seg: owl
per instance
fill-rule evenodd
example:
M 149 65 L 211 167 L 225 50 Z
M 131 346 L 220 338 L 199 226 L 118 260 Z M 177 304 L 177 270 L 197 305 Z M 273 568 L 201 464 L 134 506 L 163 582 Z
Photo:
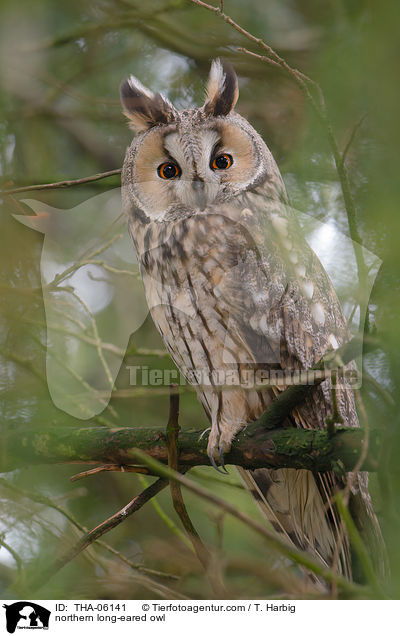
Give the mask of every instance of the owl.
M 238 79 L 230 63 L 216 60 L 212 63 L 207 85 L 205 102 L 201 108 L 178 110 L 163 95 L 150 92 L 133 75 L 121 83 L 121 105 L 132 129 L 137 133 L 126 153 L 122 174 L 123 205 L 137 257 L 152 318 L 175 364 L 194 387 L 210 422 L 208 449 L 211 464 L 222 467 L 235 435 L 264 412 L 283 388 L 289 374 L 310 368 L 330 350 L 337 348 L 349 338 L 348 326 L 330 280 L 314 252 L 309 247 L 291 210 L 281 174 L 267 145 L 248 121 L 234 111 L 238 96 Z M 307 470 L 283 469 L 239 470 L 244 481 L 272 526 L 294 546 L 312 553 L 323 564 L 352 579 L 353 571 L 350 545 L 334 504 L 334 495 L 346 482 L 333 473 L 315 474 Z M 327 379 L 311 389 L 305 401 L 292 411 L 283 426 L 323 429 L 333 408 L 331 380 Z M 382 561 L 381 535 L 368 492 L 366 474 L 360 473 L 354 479 L 350 502 L 359 528 L 366 534 L 378 561 Z M 336 387 L 337 407 L 346 426 L 359 426 L 351 387 L 344 381 Z M 258 378 L 269 379 L 261 387 Z

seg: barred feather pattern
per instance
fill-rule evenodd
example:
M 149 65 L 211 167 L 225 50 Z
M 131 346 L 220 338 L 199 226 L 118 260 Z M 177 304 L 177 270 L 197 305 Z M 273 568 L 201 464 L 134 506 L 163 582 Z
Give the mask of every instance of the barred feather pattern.
M 210 422 L 208 453 L 217 462 L 229 449 L 236 434 L 263 413 L 277 394 L 285 388 L 283 379 L 264 388 L 243 386 L 238 382 L 226 387 L 228 374 L 238 378 L 249 372 L 288 372 L 309 369 L 329 351 L 348 341 L 349 334 L 342 309 L 326 272 L 304 238 L 288 202 L 282 178 L 270 151 L 248 121 L 231 111 L 237 98 L 237 84 L 232 67 L 214 62 L 204 108 L 177 112 L 163 99 L 163 114 L 158 114 L 159 99 L 146 95 L 134 79 L 123 85 L 122 103 L 130 119 L 151 127 L 139 133 L 126 153 L 122 176 L 123 205 L 138 259 L 151 316 L 174 362 L 196 391 Z M 289 469 L 240 471 L 244 482 L 257 501 L 268 522 L 293 545 L 314 555 L 321 563 L 352 579 L 352 561 L 348 536 L 342 526 L 334 503 L 335 494 L 346 485 L 346 476 Z M 358 473 L 352 481 L 351 506 L 355 513 L 355 520 L 381 570 L 384 562 L 384 549 L 377 519 L 373 510 L 365 473 Z M 283 425 L 301 428 L 325 428 L 327 416 L 332 413 L 332 390 L 329 378 L 309 391 L 305 401 L 292 412 Z M 345 381 L 336 387 L 337 407 L 346 426 L 359 426 L 351 387 Z M 236 154 L 229 178 L 213 174 L 209 166 L 216 151 Z M 162 161 L 175 161 L 182 171 L 182 178 L 168 183 L 156 177 L 156 166 Z M 197 205 L 195 183 L 202 188 L 206 206 Z M 158 119 L 155 125 L 141 116 L 148 108 Z
M 199 370 L 205 371 L 201 378 L 212 377 L 213 370 L 268 368 L 308 369 L 332 347 L 332 338 L 339 347 L 348 337 L 345 319 L 333 288 L 318 259 L 301 237 L 301 233 L 284 204 L 266 200 L 261 191 L 245 194 L 233 205 L 221 206 L 177 219 L 167 219 L 162 223 L 153 222 L 132 230 L 140 257 L 140 267 L 152 317 L 175 363 L 191 382 Z M 313 475 L 310 471 L 289 469 L 241 471 L 243 481 L 253 494 L 272 526 L 293 544 L 314 554 L 325 566 L 332 566 L 338 540 L 340 523 L 333 501 L 334 494 L 346 483 L 333 473 Z M 282 387 L 258 391 L 237 387 L 224 391 L 212 386 L 212 378 L 210 387 L 198 387 L 199 398 L 211 422 L 209 450 L 228 450 L 235 434 L 261 414 Z M 323 428 L 332 408 L 330 379 L 313 388 L 304 403 L 293 412 L 285 425 L 303 428 Z M 302 277 L 282 250 L 282 238 L 292 242 L 303 263 L 307 263 L 308 275 L 314 287 L 312 302 L 301 292 Z M 361 497 L 366 519 L 374 525 L 378 543 L 380 533 L 367 488 L 365 476 L 356 476 L 352 495 Z M 338 389 L 338 407 L 346 425 L 357 426 L 358 422 L 350 386 Z M 351 579 L 351 562 L 348 538 L 344 531 L 335 568 Z M 287 220 L 285 236 L 279 230 L 278 218 Z M 316 303 L 320 306 L 325 320 L 315 310 Z

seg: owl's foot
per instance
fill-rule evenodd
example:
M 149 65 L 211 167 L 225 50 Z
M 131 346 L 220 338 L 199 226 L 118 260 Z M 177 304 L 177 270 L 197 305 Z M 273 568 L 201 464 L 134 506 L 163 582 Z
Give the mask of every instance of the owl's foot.
M 209 437 L 208 445 L 207 450 L 208 456 L 213 467 L 219 472 L 227 474 L 229 473 L 225 467 L 224 458 L 225 453 L 230 451 L 231 444 L 231 440 L 224 439 L 224 435 L 219 433 L 219 431 L 212 427 Z M 216 457 L 219 461 L 220 465 L 219 467 L 216 462 Z
M 210 462 L 215 469 L 219 472 L 224 473 L 228 473 L 228 472 L 225 467 L 224 462 L 224 454 L 222 450 L 222 453 L 220 448 L 219 457 L 221 466 L 223 470 L 220 469 L 216 463 L 214 456 L 210 451 L 208 455 Z M 211 435 L 212 428 L 210 427 L 203 431 L 199 437 L 199 441 L 201 440 L 206 433 L 210 432 Z M 208 447 L 209 449 L 210 444 L 209 442 Z
M 224 451 L 222 447 L 220 446 L 219 450 L 219 454 L 220 464 L 223 471 L 227 474 L 228 474 L 228 472 L 225 466 L 224 461 Z
M 228 472 L 226 468 L 225 469 L 223 453 L 224 452 L 220 453 L 220 468 L 217 464 L 213 456 L 214 455 L 208 454 L 208 456 L 211 464 L 215 469 L 218 472 L 222 474 L 228 474 Z

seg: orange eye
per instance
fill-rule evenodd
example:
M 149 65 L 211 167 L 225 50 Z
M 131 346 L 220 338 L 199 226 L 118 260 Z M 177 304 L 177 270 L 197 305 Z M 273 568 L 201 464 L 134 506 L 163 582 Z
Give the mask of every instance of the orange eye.
M 171 162 L 167 162 L 160 165 L 157 169 L 158 176 L 164 179 L 171 179 L 176 177 L 180 175 L 180 170 L 177 164 Z
M 214 170 L 223 170 L 227 169 L 232 165 L 233 161 L 232 156 L 228 154 L 221 154 L 216 156 L 212 162 L 211 167 Z

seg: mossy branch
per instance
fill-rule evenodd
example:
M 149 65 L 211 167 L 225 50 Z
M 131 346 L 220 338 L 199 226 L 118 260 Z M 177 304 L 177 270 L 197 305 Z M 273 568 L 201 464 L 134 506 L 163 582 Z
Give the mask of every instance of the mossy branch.
M 229 453 L 224 456 L 225 463 L 240 466 L 247 469 L 266 468 L 287 468 L 306 469 L 316 472 L 336 471 L 341 473 L 360 469 L 376 471 L 379 465 L 381 438 L 379 432 L 368 432 L 368 444 L 364 443 L 367 436 L 363 429 L 336 426 L 334 430 L 300 429 L 282 426 L 289 414 L 302 403 L 308 393 L 333 373 L 338 374 L 358 354 L 359 338 L 355 337 L 336 351 L 330 351 L 307 372 L 307 384 L 291 384 L 275 398 L 268 408 L 256 421 L 249 424 L 236 438 Z M 126 468 L 132 465 L 138 470 L 133 449 L 143 450 L 151 457 L 168 465 L 168 445 L 164 431 L 160 429 L 138 427 L 123 427 L 115 428 L 92 426 L 83 427 L 11 427 L 3 436 L 2 452 L 0 456 L 0 472 L 10 471 L 20 467 L 35 464 L 72 463 L 101 464 L 104 471 L 108 466 Z M 207 451 L 207 436 L 201 430 L 174 430 L 177 456 L 174 466 L 189 468 L 210 463 Z
M 0 471 L 5 472 L 34 464 L 74 463 L 93 464 L 111 464 L 125 466 L 138 463 L 133 449 L 140 449 L 164 464 L 168 464 L 168 454 L 163 431 L 146 428 L 123 427 L 111 430 L 105 427 L 76 428 L 72 427 L 54 427 L 39 429 L 13 429 L 3 437 L 3 450 L 0 461 Z M 323 430 L 300 430 L 293 428 L 266 429 L 256 421 L 238 435 L 225 459 L 226 465 L 236 465 L 248 469 L 265 468 L 305 468 L 319 473 L 331 470 L 351 471 L 361 456 L 365 432 L 361 429 L 339 427 L 333 437 Z M 190 467 L 209 464 L 207 453 L 207 436 L 200 437 L 203 430 L 185 430 L 180 432 L 178 440 L 179 466 Z M 363 470 L 376 471 L 379 465 L 381 441 L 379 432 L 371 432 L 369 441 L 368 452 L 362 466 Z

